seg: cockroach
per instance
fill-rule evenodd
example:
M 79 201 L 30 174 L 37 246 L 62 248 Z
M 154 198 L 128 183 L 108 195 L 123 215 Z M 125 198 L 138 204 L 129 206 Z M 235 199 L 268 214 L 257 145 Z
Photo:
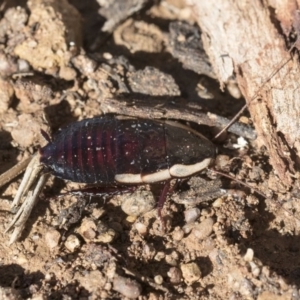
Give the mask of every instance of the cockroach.
M 14 242 L 18 239 L 43 187 L 50 174 L 60 178 L 74 182 L 105 186 L 115 185 L 120 186 L 144 184 L 150 184 L 158 182 L 166 182 L 159 201 L 159 206 L 163 203 L 169 190 L 169 186 L 171 178 L 185 178 L 200 172 L 212 165 L 216 154 L 216 148 L 214 144 L 198 132 L 189 127 L 176 122 L 134 118 L 124 118 L 109 116 L 104 116 L 73 123 L 59 133 L 52 142 L 47 136 L 48 144 L 40 149 L 32 158 L 20 163 L 0 176 L 0 187 L 10 181 L 27 168 L 11 207 L 16 209 L 23 198 L 22 204 L 6 231 L 14 228 L 10 243 Z M 234 122 L 232 121 L 225 128 L 227 129 Z M 268 78 L 262 86 L 270 79 Z
M 174 122 L 167 121 L 163 122 L 141 119 L 120 119 L 116 117 L 105 116 L 76 122 L 60 132 L 53 142 L 49 143 L 39 151 L 39 160 L 44 170 L 50 170 L 52 174 L 63 179 L 81 183 L 110 185 L 115 184 L 141 184 L 159 182 L 174 178 L 187 177 L 202 170 L 210 165 L 216 153 L 216 148 L 210 141 L 194 130 Z
M 61 131 L 53 141 L 49 140 L 48 144 L 40 149 L 33 157 L 29 163 L 18 191 L 12 203 L 12 207 L 17 207 L 24 197 L 24 200 L 15 217 L 6 230 L 14 229 L 10 242 L 17 240 L 47 179 L 50 174 L 63 179 L 75 182 L 102 186 L 150 184 L 158 182 L 167 182 L 160 198 L 160 203 L 164 202 L 168 189 L 169 180 L 173 178 L 186 178 L 205 169 L 213 163 L 216 153 L 216 148 L 214 144 L 198 132 L 189 127 L 176 122 L 108 116 L 103 116 L 76 122 Z M 4 173 L 0 178 L 0 183 L 11 179 L 11 174 Z

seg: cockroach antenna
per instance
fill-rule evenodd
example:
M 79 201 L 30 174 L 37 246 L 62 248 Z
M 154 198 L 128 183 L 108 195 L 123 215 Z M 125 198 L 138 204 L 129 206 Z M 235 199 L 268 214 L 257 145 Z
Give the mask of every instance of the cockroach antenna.
M 219 174 L 219 175 L 227 178 L 236 182 L 241 185 L 246 187 L 253 191 L 255 193 L 261 196 L 265 199 L 266 199 L 269 197 L 257 189 L 253 187 L 245 182 L 238 179 L 228 174 L 210 167 L 209 171 L 211 171 L 213 173 Z M 300 218 L 299 218 L 291 213 L 291 212 L 278 203 L 275 203 L 277 207 L 284 210 L 289 216 L 293 216 L 294 217 L 299 221 L 300 221 Z
M 289 59 L 285 60 L 283 59 L 278 65 L 271 73 L 262 84 L 258 89 L 254 95 L 255 96 L 252 96 L 249 102 L 250 103 L 256 99 L 259 93 L 262 89 L 272 78 L 275 75 L 293 58 L 291 56 Z M 231 120 L 213 139 L 214 140 L 215 140 L 222 134 L 226 131 L 228 130 L 228 128 L 232 126 L 237 120 L 245 110 L 248 107 L 247 102 L 240 110 Z M 294 48 L 296 43 L 295 41 L 288 51 L 288 53 L 292 53 L 291 52 Z
M 247 187 L 264 198 L 267 198 L 267 196 L 263 193 L 257 189 L 246 183 L 228 174 L 221 171 L 217 170 L 213 168 L 208 169 L 213 173 L 215 173 L 232 180 L 246 187 Z

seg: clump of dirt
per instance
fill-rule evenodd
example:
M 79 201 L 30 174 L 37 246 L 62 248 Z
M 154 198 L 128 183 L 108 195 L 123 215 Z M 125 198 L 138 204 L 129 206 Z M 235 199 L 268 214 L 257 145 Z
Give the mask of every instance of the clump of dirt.
M 159 196 L 162 185 L 142 186 L 123 195 L 83 197 L 68 192 L 82 187 L 77 184 L 51 177 L 32 212 L 19 241 L 9 246 L 9 234 L 4 231 L 14 215 L 10 212 L 10 204 L 20 184 L 20 177 L 1 188 L 0 211 L 0 234 L 2 243 L 0 249 L 0 298 L 5 299 L 120 299 L 178 299 L 299 299 L 299 228 L 300 208 L 298 202 L 300 184 L 296 181 L 293 191 L 287 192 L 281 184 L 268 163 L 268 153 L 253 142 L 238 138 L 233 134 L 227 134 L 220 145 L 219 151 L 222 155 L 215 167 L 249 186 L 244 186 L 233 180 L 204 173 L 183 181 L 174 188 L 163 208 L 163 224 L 149 199 L 149 205 L 141 205 L 148 199 Z M 192 9 L 179 0 L 164 0 L 155 4 L 150 1 L 62 1 L 32 0 L 30 1 L 5 1 L 1 7 L 0 34 L 0 172 L 4 172 L 23 159 L 27 158 L 48 142 L 40 133 L 41 128 L 51 134 L 72 122 L 117 111 L 125 115 L 156 116 L 162 117 L 173 112 L 173 118 L 200 116 L 196 123 L 211 125 L 212 120 L 232 117 L 244 104 L 233 81 L 227 91 L 221 92 L 201 43 L 201 32 L 193 22 Z M 190 124 L 209 138 L 213 136 L 212 129 Z M 244 125 L 252 123 L 246 114 L 240 119 Z M 129 217 L 120 209 L 127 204 L 127 212 L 135 211 Z M 140 199 L 128 199 L 130 193 Z

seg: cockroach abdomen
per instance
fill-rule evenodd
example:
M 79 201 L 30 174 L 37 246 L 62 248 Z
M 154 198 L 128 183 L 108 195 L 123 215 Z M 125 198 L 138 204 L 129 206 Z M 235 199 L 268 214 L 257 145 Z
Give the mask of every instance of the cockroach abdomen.
M 50 168 L 53 174 L 58 177 L 76 182 L 91 183 L 113 183 L 116 170 L 116 162 L 115 131 L 117 119 L 104 117 L 106 118 L 95 118 L 81 121 L 72 124 L 58 134 L 52 143 L 50 143 L 40 150 L 41 157 L 40 161 L 47 167 Z

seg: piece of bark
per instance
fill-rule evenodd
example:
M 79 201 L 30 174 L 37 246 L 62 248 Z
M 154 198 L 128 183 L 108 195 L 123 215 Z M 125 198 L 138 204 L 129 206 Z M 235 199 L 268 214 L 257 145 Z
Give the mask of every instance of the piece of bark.
M 300 71 L 298 57 L 292 60 L 285 43 L 289 38 L 282 33 L 291 34 L 291 23 L 294 27 L 298 20 L 296 12 L 297 1 L 265 1 L 227 0 L 207 1 L 187 0 L 188 5 L 192 5 L 198 23 L 201 28 L 203 43 L 221 85 L 224 86 L 231 76 L 235 74 L 237 81 L 246 100 L 259 138 L 259 142 L 267 147 L 270 157 L 270 162 L 281 181 L 288 187 L 292 185 L 292 178 L 299 160 L 300 146 L 300 91 L 299 87 Z M 276 15 L 277 10 L 284 13 Z
M 203 48 L 200 31 L 198 26 L 189 24 L 188 23 L 176 21 L 177 22 L 171 22 L 169 26 L 169 47 L 173 57 L 177 58 L 182 64 L 184 68 L 192 70 L 197 73 L 201 75 L 206 75 L 212 78 L 216 78 L 212 68 L 208 57 L 206 53 Z
M 180 120 L 213 127 L 224 127 L 231 121 L 223 117 L 214 114 L 208 113 L 207 114 L 202 112 L 200 107 L 192 106 L 194 107 L 183 107 L 180 103 L 180 98 L 175 98 L 163 101 L 162 97 L 158 98 L 145 96 L 144 98 L 131 98 L 119 97 L 115 99 L 103 99 L 101 102 L 101 110 L 105 113 L 111 113 L 133 117 L 155 119 L 169 119 Z M 228 129 L 228 131 L 240 136 L 250 139 L 256 139 L 256 132 L 248 125 L 237 122 Z

